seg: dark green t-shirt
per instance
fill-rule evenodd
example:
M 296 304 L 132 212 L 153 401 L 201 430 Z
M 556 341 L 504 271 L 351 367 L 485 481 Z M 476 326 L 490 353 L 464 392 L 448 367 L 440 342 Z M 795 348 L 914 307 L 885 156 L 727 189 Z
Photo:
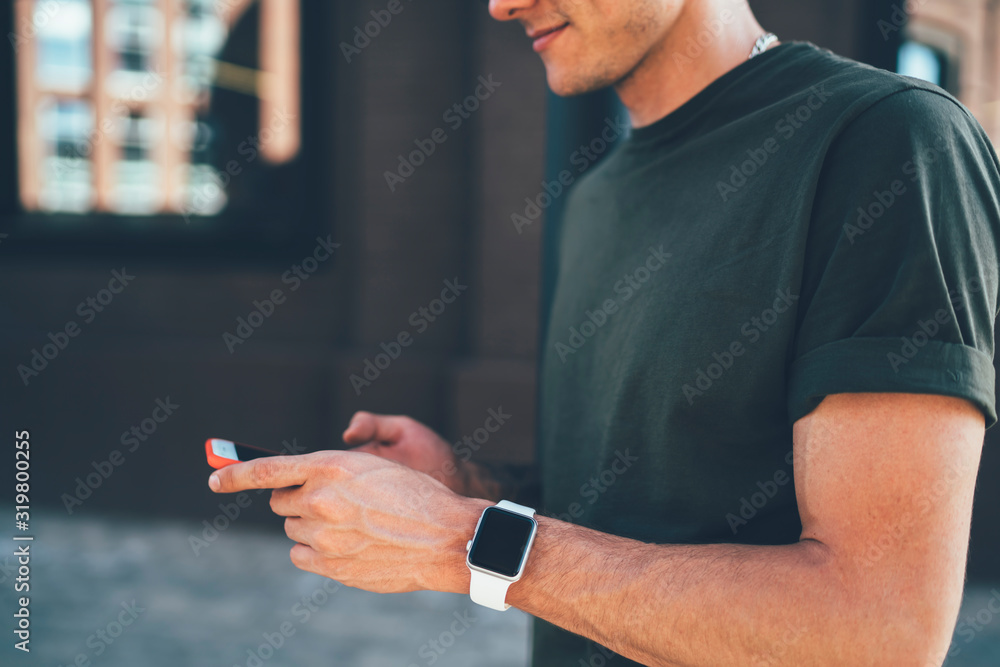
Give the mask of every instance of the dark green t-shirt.
M 569 195 L 560 241 L 557 280 L 541 368 L 540 456 L 544 513 L 612 534 L 654 543 L 794 543 L 801 529 L 792 480 L 792 426 L 829 394 L 845 392 L 916 392 L 965 397 L 982 410 L 988 427 L 997 422 L 994 391 L 994 324 L 998 311 L 998 251 L 1000 178 L 997 157 L 982 127 L 958 101 L 936 86 L 857 63 L 806 42 L 786 42 L 730 70 L 666 118 L 633 133 Z M 584 639 L 538 620 L 534 627 L 534 664 L 538 667 L 635 664 Z

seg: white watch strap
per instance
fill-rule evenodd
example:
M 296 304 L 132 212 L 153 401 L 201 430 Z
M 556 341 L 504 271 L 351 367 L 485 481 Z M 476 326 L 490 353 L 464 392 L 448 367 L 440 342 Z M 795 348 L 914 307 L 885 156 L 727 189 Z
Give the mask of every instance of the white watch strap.
M 507 500 L 502 500 L 497 503 L 496 507 L 520 514 L 530 517 L 533 517 L 535 513 L 534 509 L 529 507 L 517 504 Z
M 486 573 L 472 570 L 471 575 L 470 596 L 473 602 L 500 611 L 508 610 L 510 605 L 505 602 L 507 591 L 512 582 L 504 580 Z
M 512 582 L 493 575 L 475 570 L 471 570 L 470 597 L 476 603 L 503 612 L 511 607 L 505 601 L 507 591 Z M 506 500 L 500 500 L 495 507 L 528 517 L 533 518 L 535 513 L 535 509 Z

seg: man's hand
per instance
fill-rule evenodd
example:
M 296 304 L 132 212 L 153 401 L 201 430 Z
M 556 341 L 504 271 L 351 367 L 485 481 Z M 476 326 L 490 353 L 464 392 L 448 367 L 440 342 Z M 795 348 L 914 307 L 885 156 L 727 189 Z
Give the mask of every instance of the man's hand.
M 344 443 L 354 446 L 351 451 L 370 453 L 382 458 L 397 462 L 430 476 L 458 494 L 470 497 L 499 500 L 504 490 L 503 482 L 495 477 L 494 472 L 478 464 L 458 459 L 451 445 L 430 428 L 408 416 L 396 415 L 381 415 L 360 411 L 355 414 L 343 435 Z
M 461 476 L 457 474 L 459 466 L 450 444 L 425 425 L 409 417 L 400 415 L 380 415 L 362 411 L 355 413 L 343 435 L 344 443 L 354 446 L 352 451 L 366 452 L 401 464 L 435 478 L 457 493 L 464 494 Z
M 465 545 L 486 502 L 460 497 L 438 482 L 405 466 L 361 452 L 325 451 L 305 455 L 262 458 L 228 466 L 213 473 L 208 484 L 217 493 L 232 493 L 251 489 L 272 488 L 271 509 L 285 518 L 285 533 L 297 543 L 290 552 L 293 565 L 351 586 L 379 593 L 421 590 L 468 592 L 469 574 L 464 562 Z

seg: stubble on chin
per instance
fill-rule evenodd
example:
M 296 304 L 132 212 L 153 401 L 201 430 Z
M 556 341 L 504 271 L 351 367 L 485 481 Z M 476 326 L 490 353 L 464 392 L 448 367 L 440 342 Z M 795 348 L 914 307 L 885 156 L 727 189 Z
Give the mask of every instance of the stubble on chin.
M 621 75 L 614 70 L 608 63 L 590 63 L 577 61 L 570 64 L 568 69 L 572 71 L 566 71 L 556 75 L 549 75 L 548 79 L 550 87 L 555 94 L 564 97 L 571 97 L 596 91 L 616 84 Z
M 633 5 L 629 17 L 624 26 L 624 31 L 630 38 L 638 38 L 643 36 L 653 29 L 657 28 L 657 19 L 659 11 L 655 0 L 643 0 L 642 2 L 638 2 Z

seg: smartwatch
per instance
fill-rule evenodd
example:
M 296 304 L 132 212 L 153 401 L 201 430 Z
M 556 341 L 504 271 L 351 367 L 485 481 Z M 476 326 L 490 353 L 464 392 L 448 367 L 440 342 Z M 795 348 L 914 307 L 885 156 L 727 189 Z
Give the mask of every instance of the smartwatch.
M 511 606 L 504 601 L 510 584 L 520 579 L 537 530 L 537 523 L 534 518 L 535 510 L 503 499 L 496 505 L 485 508 L 479 520 L 473 538 L 467 544 L 467 565 L 471 572 L 470 597 L 478 604 L 503 612 Z

